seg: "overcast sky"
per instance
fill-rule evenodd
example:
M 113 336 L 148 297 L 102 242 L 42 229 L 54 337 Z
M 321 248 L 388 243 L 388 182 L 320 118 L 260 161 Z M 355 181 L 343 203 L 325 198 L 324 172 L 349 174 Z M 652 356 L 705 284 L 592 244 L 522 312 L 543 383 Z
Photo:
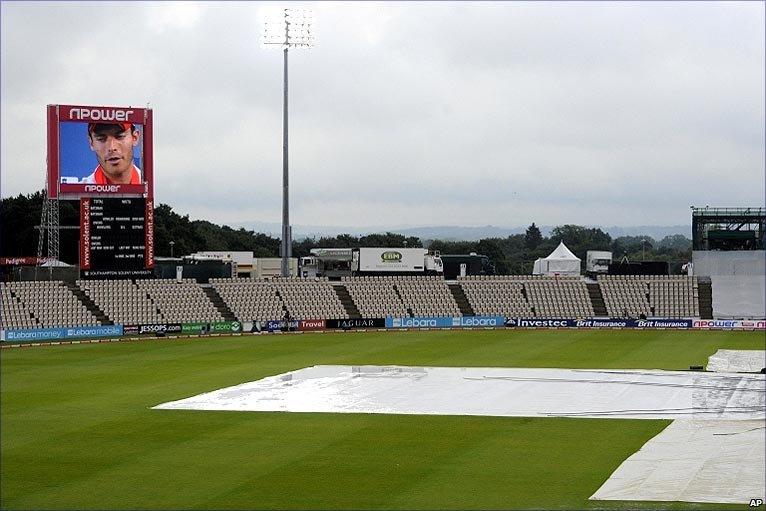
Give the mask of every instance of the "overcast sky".
M 764 2 L 517 2 L 345 2 L 289 3 L 313 10 L 317 39 L 314 49 L 290 51 L 290 166 L 291 220 L 293 224 L 370 226 L 477 225 L 521 226 L 530 224 L 663 225 L 690 223 L 689 205 L 764 206 Z M 1 7 L 2 95 L 2 197 L 32 192 L 44 186 L 46 104 L 149 106 L 154 110 L 155 198 L 183 214 L 220 223 L 281 222 L 282 186 L 282 52 L 260 47 L 263 11 L 280 3 L 84 2 L 3 2 Z

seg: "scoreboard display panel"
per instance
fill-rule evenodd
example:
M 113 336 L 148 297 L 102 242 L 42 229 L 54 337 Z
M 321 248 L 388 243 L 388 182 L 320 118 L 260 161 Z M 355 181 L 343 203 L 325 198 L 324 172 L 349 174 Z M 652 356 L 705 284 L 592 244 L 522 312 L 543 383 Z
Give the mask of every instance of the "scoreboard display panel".
M 153 266 L 153 203 L 143 198 L 82 198 L 80 206 L 81 219 L 80 266 L 84 278 L 133 278 L 151 275 Z
M 81 105 L 47 105 L 47 188 L 49 198 L 74 199 L 85 197 L 139 197 L 153 198 L 153 152 L 152 135 L 153 131 L 152 110 L 132 107 Z

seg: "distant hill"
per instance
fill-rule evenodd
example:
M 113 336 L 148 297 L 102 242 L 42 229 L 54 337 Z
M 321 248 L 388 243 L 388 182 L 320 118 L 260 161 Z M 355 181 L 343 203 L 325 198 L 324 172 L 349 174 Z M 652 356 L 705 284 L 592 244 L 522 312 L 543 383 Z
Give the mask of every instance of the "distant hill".
M 448 241 L 476 241 L 486 238 L 498 237 L 503 238 L 516 234 L 523 234 L 528 226 L 511 227 L 491 226 L 425 226 L 421 227 L 401 226 L 383 226 L 369 227 L 293 225 L 293 239 L 298 240 L 308 237 L 318 238 L 324 236 L 334 237 L 340 234 L 347 234 L 358 236 L 374 233 L 392 232 L 408 236 L 414 236 L 424 240 L 438 239 Z M 645 235 L 660 241 L 664 236 L 679 234 L 691 239 L 691 225 L 676 225 L 666 226 L 648 225 L 644 226 L 586 226 L 600 228 L 614 239 L 623 236 L 636 236 Z M 277 237 L 281 237 L 281 224 L 277 223 L 257 222 L 243 222 L 232 226 L 247 229 Z M 555 226 L 539 225 L 542 235 L 547 237 Z
M 600 227 L 603 231 L 609 233 L 612 239 L 623 236 L 632 236 L 647 235 L 658 241 L 666 236 L 670 236 L 680 234 L 690 239 L 692 238 L 691 224 L 685 225 L 659 226 L 654 225 L 644 226 L 634 226 L 622 227 L 618 226 L 604 227 Z

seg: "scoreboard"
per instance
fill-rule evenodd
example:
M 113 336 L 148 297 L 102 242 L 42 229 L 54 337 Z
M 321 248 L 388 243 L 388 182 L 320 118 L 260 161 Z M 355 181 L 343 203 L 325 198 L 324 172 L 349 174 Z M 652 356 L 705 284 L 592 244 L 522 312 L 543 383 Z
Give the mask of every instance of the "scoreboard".
M 80 202 L 80 266 L 83 277 L 98 278 L 106 277 L 131 278 L 147 276 L 152 273 L 153 263 L 153 201 L 142 198 L 108 198 L 82 198 Z

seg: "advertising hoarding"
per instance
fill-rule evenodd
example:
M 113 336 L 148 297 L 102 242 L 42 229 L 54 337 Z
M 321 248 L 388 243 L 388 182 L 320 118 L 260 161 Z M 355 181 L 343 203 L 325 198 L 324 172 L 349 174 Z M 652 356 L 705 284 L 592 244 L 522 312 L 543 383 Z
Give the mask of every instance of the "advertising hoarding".
M 531 328 L 634 328 L 640 329 L 647 328 L 666 329 L 687 329 L 692 328 L 693 320 L 689 319 L 632 319 L 610 318 L 573 319 L 565 318 L 507 318 L 504 325 L 508 327 Z
M 207 332 L 209 327 L 209 323 L 198 322 L 193 323 L 186 323 L 182 324 L 181 334 L 201 334 Z
M 385 323 L 386 328 L 450 328 L 503 327 L 505 324 L 505 318 L 501 316 L 462 316 L 457 317 L 390 317 L 386 318 Z
M 300 331 L 313 331 L 324 330 L 326 327 L 326 321 L 323 319 L 311 319 L 309 320 L 299 320 L 298 329 Z
M 21 329 L 11 329 L 5 330 L 5 341 L 14 341 L 18 342 L 29 341 L 29 342 L 84 338 L 107 337 L 119 336 L 123 335 L 123 329 L 122 325 L 108 325 L 106 326 L 97 326 L 57 328 Z
M 153 197 L 153 122 L 151 109 L 127 107 L 70 105 L 47 105 L 47 178 L 49 198 L 76 199 L 82 197 L 105 196 L 126 196 Z
M 348 318 L 346 319 L 330 319 L 326 320 L 326 328 L 331 329 L 353 329 L 376 328 L 385 328 L 386 324 L 386 320 L 382 318 Z
M 279 331 L 297 331 L 299 324 L 299 320 L 271 320 L 261 323 L 262 328 L 270 332 Z
M 241 324 L 236 321 L 223 321 L 210 323 L 202 322 L 155 324 L 133 325 L 126 325 L 124 329 L 125 335 L 140 334 L 162 335 L 169 334 L 192 334 L 215 333 L 236 333 L 242 331 Z
M 461 328 L 492 327 L 503 327 L 505 323 L 505 318 L 502 316 L 461 316 L 452 318 L 452 326 Z
M 754 320 L 748 320 L 700 319 L 698 320 L 694 320 L 692 327 L 696 329 L 721 329 L 766 330 L 766 319 Z
M 555 318 L 508 318 L 505 323 L 505 327 L 548 328 L 573 327 L 575 322 L 573 319 Z
M 359 272 L 383 272 L 424 271 L 425 257 L 428 252 L 426 249 L 418 248 L 359 248 Z
M 234 333 L 241 332 L 242 328 L 241 324 L 237 321 L 225 321 L 221 322 L 214 322 L 209 324 L 209 331 L 212 333 Z
M 155 335 L 159 334 L 162 335 L 170 333 L 181 333 L 182 329 L 182 325 L 177 323 L 170 324 L 150 324 L 138 325 L 138 334 L 151 334 Z M 126 330 L 133 331 L 133 328 L 126 327 Z
M 19 266 L 21 265 L 32 266 L 45 263 L 48 259 L 44 257 L 26 256 L 19 257 L 0 257 L 0 266 Z
M 388 328 L 447 328 L 452 327 L 452 317 L 387 317 L 385 326 Z

